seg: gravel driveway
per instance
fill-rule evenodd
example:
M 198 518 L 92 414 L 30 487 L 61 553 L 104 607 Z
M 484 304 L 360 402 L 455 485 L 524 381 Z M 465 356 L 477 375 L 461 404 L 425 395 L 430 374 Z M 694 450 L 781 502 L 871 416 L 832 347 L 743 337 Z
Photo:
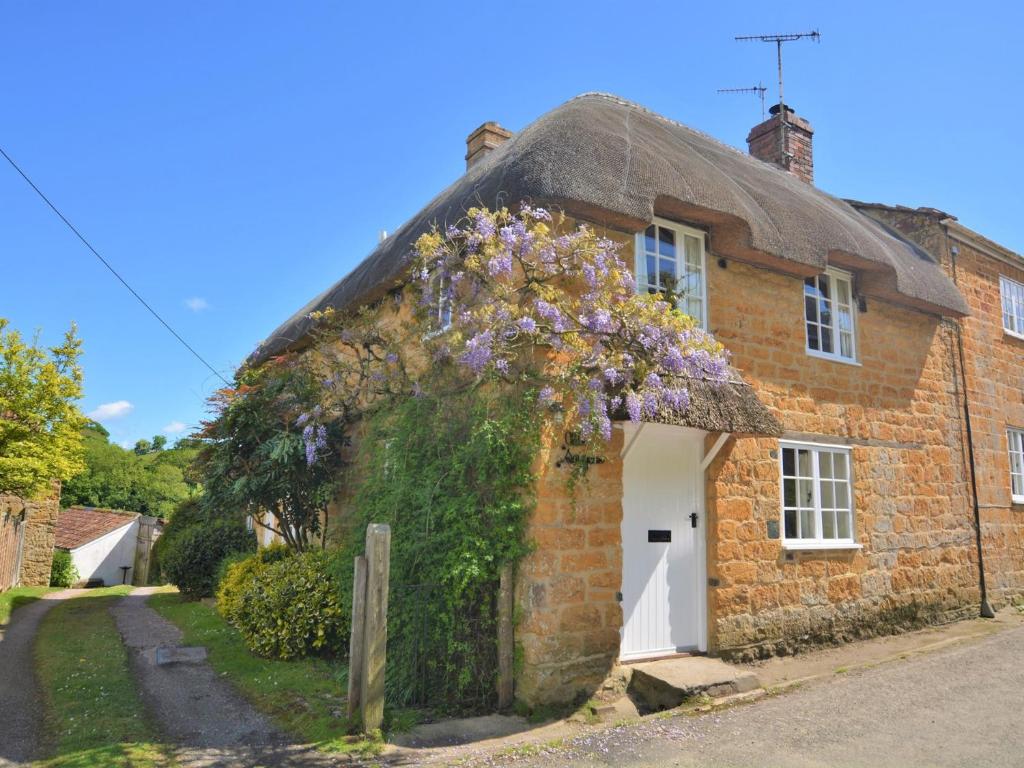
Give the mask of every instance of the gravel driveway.
M 43 711 L 41 695 L 36 677 L 33 653 L 33 640 L 39 625 L 46 613 L 60 601 L 78 593 L 74 589 L 44 595 L 39 599 L 14 611 L 6 628 L 0 635 L 0 767 L 20 765 L 37 755 L 41 734 Z
M 836 677 L 745 706 L 700 716 L 674 716 L 575 739 L 562 749 L 548 749 L 539 754 L 487 760 L 486 765 L 545 766 L 673 766 L 729 768 L 775 767 L 782 768 L 956 766 L 1018 768 L 1024 764 L 1024 629 L 1009 630 L 976 643 Z

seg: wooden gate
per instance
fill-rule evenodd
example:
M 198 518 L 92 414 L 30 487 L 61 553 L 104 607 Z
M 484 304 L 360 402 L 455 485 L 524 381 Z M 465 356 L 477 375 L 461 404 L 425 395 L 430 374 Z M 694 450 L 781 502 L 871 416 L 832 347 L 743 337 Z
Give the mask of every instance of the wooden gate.
M 15 586 L 18 582 L 24 543 L 25 521 L 25 512 L 16 515 L 4 511 L 0 516 L 0 593 Z

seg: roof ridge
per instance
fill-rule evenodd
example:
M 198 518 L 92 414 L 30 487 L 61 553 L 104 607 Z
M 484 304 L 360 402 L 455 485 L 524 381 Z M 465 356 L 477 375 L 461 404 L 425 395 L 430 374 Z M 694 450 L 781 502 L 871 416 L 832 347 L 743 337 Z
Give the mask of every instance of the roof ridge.
M 766 166 L 786 173 L 773 164 L 764 162 L 708 133 L 673 118 L 668 117 L 641 104 L 608 92 L 594 91 L 587 91 L 569 99 L 565 104 L 588 98 L 599 98 L 619 105 L 637 110 L 669 124 L 682 128 L 746 159 L 757 163 L 761 166 Z

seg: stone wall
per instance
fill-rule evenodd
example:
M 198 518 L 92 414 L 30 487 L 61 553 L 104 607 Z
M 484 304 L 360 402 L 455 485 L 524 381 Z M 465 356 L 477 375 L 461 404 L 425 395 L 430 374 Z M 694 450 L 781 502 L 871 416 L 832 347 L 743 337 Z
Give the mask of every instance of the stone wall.
M 526 535 L 537 547 L 519 566 L 516 583 L 517 623 L 515 633 L 519 663 L 516 678 L 516 698 L 531 704 L 568 701 L 591 694 L 613 668 L 618 657 L 622 610 L 615 594 L 621 589 L 622 567 L 621 529 L 622 513 L 622 429 L 614 429 L 607 462 L 591 466 L 572 498 L 568 486 L 570 466 L 564 463 L 565 445 L 558 434 L 546 433 L 537 463 L 537 501 Z
M 711 649 L 727 657 L 751 658 L 968 615 L 977 609 L 977 574 L 960 425 L 952 332 L 939 318 L 869 298 L 866 312 L 856 313 L 859 366 L 806 355 L 802 279 L 730 262 L 724 269 L 709 258 L 709 289 L 712 332 L 733 354 L 736 365 L 783 424 L 786 438 L 851 446 L 855 537 L 862 549 L 812 552 L 787 552 L 778 539 L 768 538 L 768 523 L 780 521 L 778 441 L 752 438 L 731 441 L 708 470 L 709 554 Z
M 49 586 L 56 523 L 59 512 L 59 484 L 55 483 L 47 498 L 30 500 L 7 494 L 0 494 L 0 515 L 10 514 L 16 516 L 25 514 L 25 528 L 20 571 L 18 581 L 20 586 Z
M 1024 341 L 1003 332 L 1001 312 L 1000 275 L 1024 284 L 1024 259 L 955 224 L 943 212 L 927 209 L 872 207 L 868 212 L 940 257 L 971 309 L 971 315 L 961 321 L 966 365 L 967 390 L 970 406 L 986 577 L 990 601 L 996 608 L 1024 595 L 1024 505 L 1011 503 L 1007 427 L 1024 428 Z M 958 249 L 954 269 L 953 245 Z

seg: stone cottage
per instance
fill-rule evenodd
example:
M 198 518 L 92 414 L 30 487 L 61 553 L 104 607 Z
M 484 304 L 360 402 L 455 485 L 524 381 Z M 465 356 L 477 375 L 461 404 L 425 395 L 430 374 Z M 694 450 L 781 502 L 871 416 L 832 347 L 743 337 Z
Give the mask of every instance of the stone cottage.
M 586 94 L 565 103 L 515 134 L 488 122 L 468 136 L 465 174 L 376 249 L 352 272 L 275 331 L 253 359 L 302 348 L 311 329 L 310 311 L 368 304 L 404 282 L 411 244 L 432 224 L 456 221 L 473 205 L 514 205 L 522 200 L 557 208 L 621 242 L 640 291 L 661 292 L 669 280 L 684 286 L 680 306 L 727 347 L 742 380 L 716 391 L 694 383 L 694 405 L 677 424 L 619 422 L 607 461 L 596 466 L 575 504 L 567 495 L 562 467 L 568 447 L 549 440 L 538 463 L 537 502 L 529 528 L 537 549 L 518 567 L 516 641 L 523 654 L 515 692 L 526 703 L 565 700 L 594 690 L 616 664 L 692 651 L 746 659 L 977 614 L 985 599 L 1001 605 L 1023 590 L 1024 404 L 1021 397 L 1024 339 L 1024 259 L 962 227 L 946 213 L 845 202 L 813 186 L 813 131 L 809 121 L 779 109 L 749 133 L 750 155 L 613 95 Z

